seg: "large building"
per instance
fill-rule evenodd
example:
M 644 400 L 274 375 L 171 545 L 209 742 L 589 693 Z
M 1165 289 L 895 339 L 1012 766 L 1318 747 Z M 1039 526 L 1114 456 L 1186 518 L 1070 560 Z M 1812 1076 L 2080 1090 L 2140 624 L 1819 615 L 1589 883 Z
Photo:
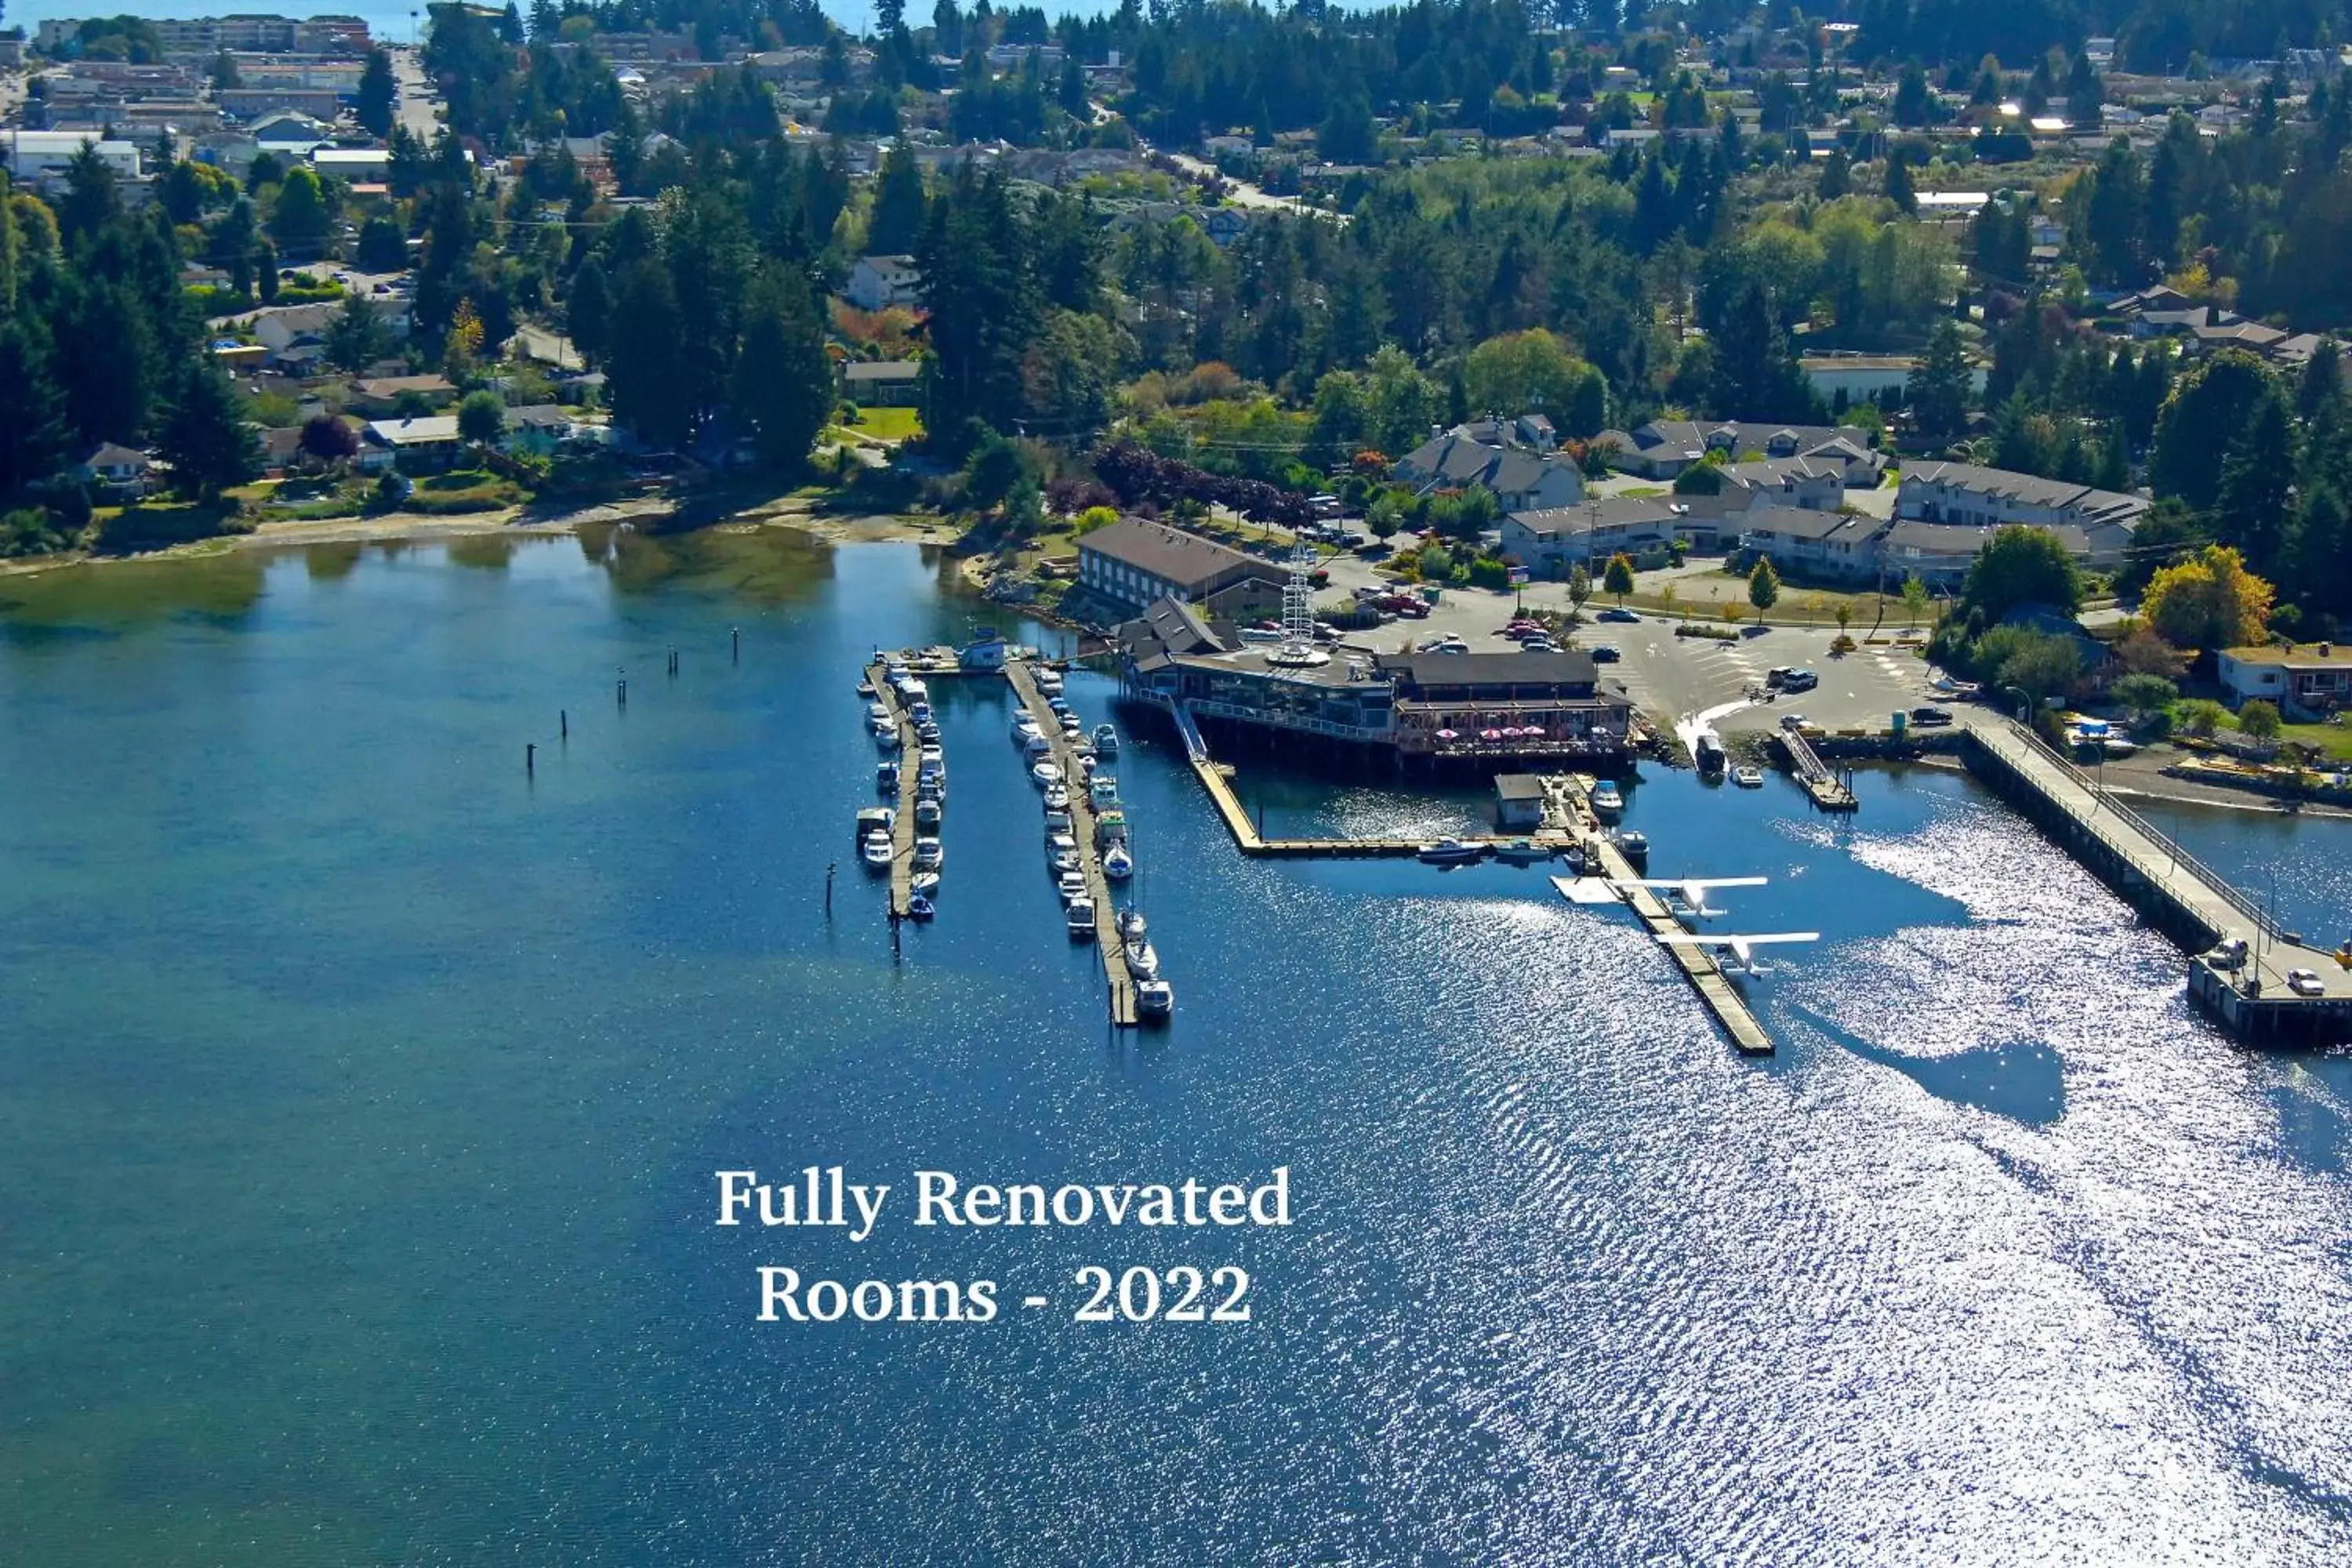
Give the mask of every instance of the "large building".
M 100 158 L 120 177 L 136 179 L 141 172 L 141 155 L 137 143 L 77 132 L 37 132 L 0 130 L 0 154 L 5 154 L 7 173 L 19 182 L 37 182 L 60 174 L 86 144 L 94 146 Z
M 1130 517 L 1089 532 L 1078 539 L 1079 584 L 1100 598 L 1127 610 L 1139 610 L 1163 596 L 1196 604 L 1244 583 L 1258 583 L 1277 593 L 1285 574 L 1275 564 L 1171 525 Z
M 2119 549 L 2151 504 L 2146 498 L 2038 476 L 1958 462 L 1925 462 L 1907 467 L 1902 474 L 1896 506 L 1898 516 L 1927 521 L 1986 526 L 2022 523 L 2074 526 L 2094 535 L 2119 531 L 2122 536 L 2111 542 Z
M 1626 433 L 1606 432 L 1598 439 L 1609 448 L 1610 466 L 1643 477 L 1670 480 L 1711 455 L 1723 461 L 1809 458 L 1839 466 L 1846 488 L 1873 488 L 1878 483 L 1885 458 L 1873 449 L 1870 435 L 1859 426 L 1792 426 L 1768 422 L 1654 420 Z
M 1583 478 L 1573 457 L 1553 449 L 1550 422 L 1539 415 L 1513 420 L 1483 420 L 1432 435 L 1432 439 L 1397 460 L 1394 472 L 1420 493 L 1482 487 L 1494 493 L 1503 511 L 1550 509 L 1574 505 L 1584 498 Z
M 1307 742 L 1340 742 L 1391 760 L 1457 761 L 1500 769 L 1534 760 L 1576 760 L 1607 767 L 1626 757 L 1634 707 L 1621 687 L 1601 683 L 1591 655 L 1528 653 L 1378 655 L 1341 647 L 1313 652 L 1246 639 L 1234 627 L 1173 598 L 1158 601 L 1116 633 L 1127 696 L 1171 710 L 1181 707 L 1196 721 Z

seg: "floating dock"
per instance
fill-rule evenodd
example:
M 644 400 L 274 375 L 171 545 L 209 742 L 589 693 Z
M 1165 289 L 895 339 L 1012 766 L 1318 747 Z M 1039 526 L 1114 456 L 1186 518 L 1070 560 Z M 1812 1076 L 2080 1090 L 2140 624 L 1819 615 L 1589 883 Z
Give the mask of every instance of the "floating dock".
M 900 744 L 894 755 L 900 764 L 893 825 L 893 857 L 890 870 L 889 912 L 894 921 L 906 919 L 911 892 L 913 846 L 917 835 L 914 820 L 919 742 L 913 721 L 895 689 L 890 686 L 883 665 L 877 663 L 868 668 L 867 677 L 898 729 Z
M 1096 841 L 1096 815 L 1085 785 L 1077 780 L 1076 746 L 1062 732 L 1059 716 L 1053 712 L 1038 690 L 1026 662 L 1009 659 L 1003 671 L 1021 703 L 1049 741 L 1052 759 L 1062 768 L 1071 796 L 1070 812 L 1083 877 L 1095 909 L 1096 927 L 1095 942 L 1107 980 L 1110 1022 L 1122 1029 L 1138 1026 L 1135 985 L 1128 971 L 1109 881 L 1102 868 L 1102 848 Z
M 2308 945 L 2218 874 L 2209 869 L 2028 730 L 2005 717 L 1981 713 L 1972 717 L 1960 754 L 1967 766 L 2140 911 L 2147 921 L 2191 951 L 2189 993 L 2240 1040 L 2352 1038 L 2352 973 L 2333 952 Z M 2243 938 L 2249 950 L 2241 967 L 2226 969 L 2205 957 L 2219 942 Z M 2287 972 L 2300 969 L 2318 976 L 2318 994 L 2299 994 L 2286 985 Z
M 1795 776 L 1817 807 L 1829 811 L 1853 811 L 1858 809 L 1858 799 L 1852 788 L 1832 771 L 1800 731 L 1784 728 L 1776 731 L 1777 740 Z

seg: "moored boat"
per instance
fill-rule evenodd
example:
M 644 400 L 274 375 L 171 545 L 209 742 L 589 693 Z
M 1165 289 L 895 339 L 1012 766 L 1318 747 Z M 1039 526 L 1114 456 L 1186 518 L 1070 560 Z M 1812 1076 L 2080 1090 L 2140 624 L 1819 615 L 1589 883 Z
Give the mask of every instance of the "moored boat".
M 878 833 L 887 838 L 895 828 L 896 813 L 893 808 L 886 806 L 863 807 L 856 813 L 853 841 L 861 844 L 872 834 Z
M 936 871 L 918 871 L 910 877 L 910 891 L 936 900 L 940 885 L 940 874 Z
M 1133 858 L 1124 843 L 1114 843 L 1103 857 L 1102 866 L 1105 876 L 1114 881 L 1125 880 L 1133 875 L 1134 868 Z
M 1763 787 L 1764 778 L 1761 769 L 1753 765 L 1743 764 L 1732 770 L 1731 780 L 1738 787 L 1756 789 Z
M 1031 770 L 1032 779 L 1041 789 L 1062 784 L 1064 774 L 1058 764 L 1046 760 L 1034 764 Z
M 1097 814 L 1095 836 L 1097 847 L 1103 847 L 1124 840 L 1127 835 L 1127 825 L 1124 812 L 1116 808 L 1106 808 Z
M 1590 803 L 1596 816 L 1604 821 L 1614 820 L 1623 810 L 1623 799 L 1615 784 L 1607 780 L 1601 780 L 1594 785 L 1590 796 Z
M 943 845 L 937 837 L 919 837 L 914 843 L 912 864 L 919 870 L 940 870 L 943 864 Z
M 920 922 L 928 922 L 935 917 L 935 907 L 931 900 L 923 893 L 916 892 L 910 894 L 906 906 L 906 914 L 908 919 Z
M 1139 910 L 1130 907 L 1119 912 L 1118 919 L 1118 928 L 1123 941 L 1139 942 L 1143 940 L 1149 929 L 1146 918 Z
M 1553 850 L 1550 846 L 1538 843 L 1532 839 L 1519 838 L 1497 847 L 1495 851 L 1496 858 L 1513 864 L 1534 864 L 1552 858 Z
M 887 752 L 898 750 L 901 744 L 901 738 L 898 728 L 894 723 L 879 722 L 869 726 L 875 742 L 878 749 Z
M 1160 1021 L 1167 1019 L 1172 1015 L 1174 997 L 1172 986 L 1167 980 L 1156 977 L 1139 982 L 1135 986 L 1136 1006 L 1139 1017 Z
M 862 843 L 860 851 L 863 863 L 871 870 L 886 869 L 893 863 L 894 854 L 891 840 L 887 835 L 876 833 L 868 836 Z
M 1057 783 L 1046 786 L 1043 795 L 1044 804 L 1049 811 L 1065 812 L 1070 805 L 1070 793 L 1066 785 Z
M 941 803 L 936 799 L 919 799 L 914 809 L 914 819 L 918 829 L 925 831 L 935 831 L 940 825 L 943 816 Z
M 900 780 L 900 764 L 896 761 L 885 761 L 877 764 L 876 786 L 878 793 L 892 794 L 898 790 Z
M 1458 838 L 1449 837 L 1422 847 L 1418 852 L 1418 859 L 1433 864 L 1458 864 L 1479 860 L 1485 854 L 1485 847 L 1465 843 Z
M 1130 975 L 1137 980 L 1149 980 L 1156 977 L 1159 971 L 1159 960 L 1155 950 L 1148 940 L 1123 943 L 1123 958 Z
M 1066 912 L 1066 929 L 1071 940 L 1078 942 L 1093 941 L 1095 937 L 1095 906 L 1090 899 L 1082 895 L 1069 901 Z
M 1638 830 L 1623 829 L 1612 835 L 1616 845 L 1629 864 L 1638 870 L 1646 870 L 1649 859 L 1649 846 L 1645 836 Z
M 1101 756 L 1107 758 L 1117 755 L 1118 742 L 1116 731 L 1111 724 L 1107 722 L 1099 725 L 1094 730 L 1092 739 L 1095 751 Z

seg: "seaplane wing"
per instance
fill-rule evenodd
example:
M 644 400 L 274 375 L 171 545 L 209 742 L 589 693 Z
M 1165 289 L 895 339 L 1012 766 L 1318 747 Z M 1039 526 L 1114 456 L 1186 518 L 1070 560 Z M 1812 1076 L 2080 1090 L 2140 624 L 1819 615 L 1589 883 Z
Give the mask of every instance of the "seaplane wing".
M 1754 959 L 1754 948 L 1769 944 L 1810 942 L 1819 940 L 1819 932 L 1751 933 L 1727 934 L 1686 932 L 1658 933 L 1656 940 L 1662 944 L 1702 946 L 1728 951 L 1736 964 L 1752 973 L 1761 973 Z
M 1562 896 L 1570 902 L 1580 906 L 1616 903 L 1619 894 L 1606 879 L 1596 878 L 1571 878 L 1555 877 L 1550 879 Z
M 1610 885 L 1622 894 L 1630 895 L 1634 889 L 1649 889 L 1661 891 L 1684 904 L 1691 913 L 1705 916 L 1719 916 L 1727 911 L 1708 907 L 1707 895 L 1711 889 L 1765 886 L 1768 879 L 1759 876 L 1704 879 L 1614 879 Z

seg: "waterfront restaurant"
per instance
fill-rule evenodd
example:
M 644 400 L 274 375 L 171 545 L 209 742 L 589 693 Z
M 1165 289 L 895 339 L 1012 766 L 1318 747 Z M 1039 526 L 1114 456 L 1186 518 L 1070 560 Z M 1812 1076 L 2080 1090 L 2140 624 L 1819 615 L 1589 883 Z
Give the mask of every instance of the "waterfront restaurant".
M 1396 747 L 1406 755 L 1465 756 L 1622 756 L 1628 749 L 1633 706 L 1621 686 L 1601 686 L 1595 659 L 1581 650 L 1553 653 L 1510 652 L 1383 656 L 1375 661 L 1376 674 L 1390 682 L 1395 694 Z

